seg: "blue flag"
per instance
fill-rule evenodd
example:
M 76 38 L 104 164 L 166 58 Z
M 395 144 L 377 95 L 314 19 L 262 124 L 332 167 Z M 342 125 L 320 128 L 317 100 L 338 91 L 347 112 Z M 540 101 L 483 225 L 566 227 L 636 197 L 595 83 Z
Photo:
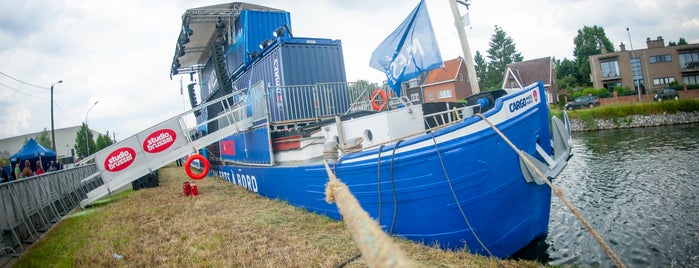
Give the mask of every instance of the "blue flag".
M 373 52 L 370 62 L 370 66 L 381 71 L 386 73 L 389 86 L 400 96 L 400 86 L 402 82 L 419 76 L 421 72 L 437 68 L 442 65 L 442 60 L 424 0 L 420 2 L 407 18 L 402 22 L 400 26 L 385 39 Z

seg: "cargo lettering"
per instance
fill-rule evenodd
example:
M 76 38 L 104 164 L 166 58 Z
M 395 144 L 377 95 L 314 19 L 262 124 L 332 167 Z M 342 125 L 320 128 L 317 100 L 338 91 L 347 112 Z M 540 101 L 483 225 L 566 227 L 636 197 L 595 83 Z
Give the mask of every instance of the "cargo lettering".
M 520 109 L 524 108 L 528 105 L 534 103 L 534 97 L 531 95 L 524 97 L 509 104 L 509 110 L 510 112 L 514 112 Z
M 249 191 L 257 193 L 258 191 L 258 186 L 256 178 L 254 175 L 238 174 L 234 174 L 230 172 L 223 170 L 218 170 L 216 175 L 223 178 L 227 181 L 239 186 L 243 187 Z

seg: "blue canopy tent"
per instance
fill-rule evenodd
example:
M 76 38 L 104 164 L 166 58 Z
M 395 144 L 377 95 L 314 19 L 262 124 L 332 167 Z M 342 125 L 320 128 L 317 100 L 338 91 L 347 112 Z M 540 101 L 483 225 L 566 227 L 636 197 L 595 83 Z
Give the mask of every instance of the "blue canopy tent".
M 30 163 L 30 168 L 34 171 L 36 171 L 36 161 L 41 161 L 43 170 L 47 170 L 51 160 L 52 161 L 56 162 L 56 152 L 52 150 L 48 149 L 44 147 L 38 143 L 31 137 L 24 146 L 16 153 L 10 157 L 11 167 L 14 168 L 15 163 L 20 162 L 20 169 L 24 169 L 24 161 L 29 159 Z

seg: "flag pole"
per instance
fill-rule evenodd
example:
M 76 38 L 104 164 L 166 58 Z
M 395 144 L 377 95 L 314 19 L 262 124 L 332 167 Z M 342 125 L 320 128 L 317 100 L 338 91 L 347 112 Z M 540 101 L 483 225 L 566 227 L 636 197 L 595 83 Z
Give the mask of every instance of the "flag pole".
M 472 92 L 472 94 L 476 94 L 480 93 L 480 90 L 476 73 L 474 65 L 474 60 L 470 50 L 470 48 L 466 33 L 462 22 L 460 13 L 457 6 L 457 0 L 450 0 L 449 2 L 455 22 L 454 21 L 461 42 L 462 48 L 464 55 L 464 60 L 466 64 L 467 68 L 468 77 Z

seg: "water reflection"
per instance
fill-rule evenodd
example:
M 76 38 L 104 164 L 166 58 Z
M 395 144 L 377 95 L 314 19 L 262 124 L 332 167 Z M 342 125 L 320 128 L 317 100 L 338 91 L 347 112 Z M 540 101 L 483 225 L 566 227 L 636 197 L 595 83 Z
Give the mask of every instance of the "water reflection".
M 628 266 L 635 267 L 699 266 L 699 177 L 699 124 L 578 133 L 573 136 L 574 155 L 568 166 L 554 182 L 559 186 L 573 203 Z M 548 237 L 544 238 L 546 247 L 539 246 L 534 255 L 541 261 L 554 265 L 569 264 L 609 267 L 613 263 L 572 214 L 555 196 L 552 203 Z

